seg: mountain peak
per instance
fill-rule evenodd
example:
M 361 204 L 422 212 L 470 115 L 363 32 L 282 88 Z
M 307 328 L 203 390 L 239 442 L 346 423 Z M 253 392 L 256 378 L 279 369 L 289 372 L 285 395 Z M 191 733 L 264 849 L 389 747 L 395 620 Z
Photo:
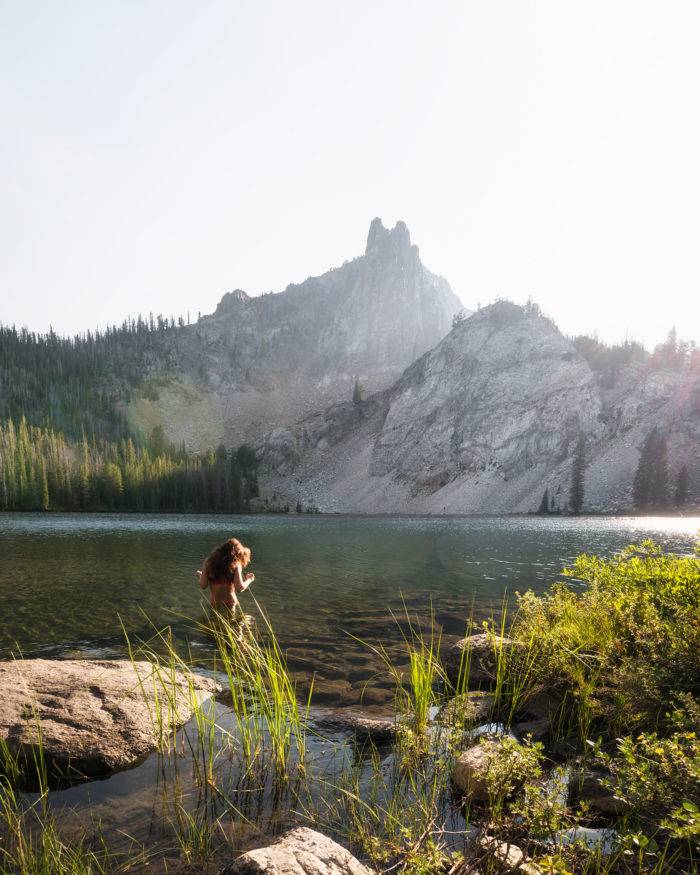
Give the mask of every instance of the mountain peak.
M 409 230 L 404 222 L 399 220 L 392 230 L 386 229 L 380 217 L 375 217 L 370 224 L 365 253 L 366 256 L 381 255 L 391 252 L 397 255 L 407 255 L 412 248 Z
M 235 291 L 225 293 L 216 308 L 214 316 L 219 316 L 226 313 L 234 311 L 241 305 L 247 303 L 250 299 L 246 292 L 240 289 L 233 290 Z

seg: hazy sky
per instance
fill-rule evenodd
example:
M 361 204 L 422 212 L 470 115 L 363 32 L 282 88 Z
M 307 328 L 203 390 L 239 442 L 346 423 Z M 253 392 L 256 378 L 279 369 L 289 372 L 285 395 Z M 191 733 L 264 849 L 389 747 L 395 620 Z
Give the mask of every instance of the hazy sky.
M 630 335 L 655 344 L 675 322 L 682 336 L 700 338 L 700 4 L 697 0 L 605 2 L 467 2 L 297 0 L 293 2 L 188 2 L 1 0 L 0 10 L 0 321 L 71 333 L 138 313 L 210 312 L 225 291 L 240 287 L 254 295 L 302 280 L 363 252 L 369 221 L 377 214 L 388 224 L 404 218 L 428 268 L 446 276 L 467 307 L 505 296 L 521 302 L 531 295 L 566 333 L 596 331 L 607 340 Z

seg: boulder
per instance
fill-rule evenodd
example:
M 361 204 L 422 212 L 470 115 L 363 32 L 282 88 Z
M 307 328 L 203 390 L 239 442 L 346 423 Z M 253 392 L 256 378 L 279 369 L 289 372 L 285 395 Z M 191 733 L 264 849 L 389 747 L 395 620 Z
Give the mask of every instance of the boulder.
M 499 652 L 507 655 L 520 644 L 507 637 L 488 633 L 477 633 L 459 640 L 441 654 L 443 666 L 448 679 L 453 686 L 457 686 L 460 676 L 460 670 L 464 676 L 468 667 L 468 688 L 489 688 L 495 684 Z
M 492 693 L 478 691 L 471 691 L 456 696 L 448 701 L 439 712 L 439 721 L 449 726 L 456 727 L 473 726 L 487 721 L 492 711 L 495 699 Z
M 622 799 L 615 797 L 612 791 L 605 788 L 602 782 L 609 774 L 601 770 L 585 769 L 572 773 L 569 785 L 571 802 L 586 802 L 594 809 L 604 814 L 613 815 L 622 814 L 628 807 Z
M 509 771 L 510 776 L 509 780 L 515 783 L 521 783 L 518 766 L 523 748 L 517 743 L 509 743 L 505 749 L 499 738 L 491 736 L 485 736 L 475 745 L 471 747 L 457 757 L 453 766 L 452 779 L 454 784 L 463 796 L 478 802 L 489 802 L 487 781 L 492 762 L 502 757 L 508 758 L 512 767 Z
M 136 765 L 159 745 L 159 720 L 166 736 L 173 724 L 182 724 L 191 717 L 194 705 L 212 696 L 217 689 L 216 683 L 209 678 L 177 672 L 173 684 L 168 673 L 158 674 L 150 663 L 125 660 L 60 660 L 29 659 L 0 662 L 0 737 L 23 764 L 32 764 L 40 734 L 45 759 L 53 784 L 104 775 Z M 31 785 L 32 777 L 28 768 L 24 779 Z
M 484 802 L 488 800 L 488 795 L 486 779 L 490 762 L 496 751 L 496 743 L 488 738 L 481 743 L 473 746 L 458 756 L 453 766 L 452 777 L 453 782 L 463 795 L 477 801 Z
M 268 846 L 249 851 L 223 867 L 220 871 L 220 875 L 372 875 L 372 870 L 361 863 L 348 851 L 339 844 L 320 833 L 307 827 L 299 827 L 289 832 Z

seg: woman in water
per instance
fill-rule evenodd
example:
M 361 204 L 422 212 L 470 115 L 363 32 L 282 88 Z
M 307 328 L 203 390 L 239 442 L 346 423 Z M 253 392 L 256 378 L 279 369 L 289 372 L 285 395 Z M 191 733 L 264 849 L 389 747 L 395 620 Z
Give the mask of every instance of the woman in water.
M 230 616 L 234 614 L 238 604 L 237 594 L 245 591 L 255 579 L 252 573 L 243 574 L 243 570 L 251 561 L 251 551 L 235 538 L 231 538 L 215 549 L 204 563 L 202 570 L 197 572 L 199 576 L 199 585 L 202 590 L 209 588 L 210 592 L 209 600 L 211 605 L 216 611 Z

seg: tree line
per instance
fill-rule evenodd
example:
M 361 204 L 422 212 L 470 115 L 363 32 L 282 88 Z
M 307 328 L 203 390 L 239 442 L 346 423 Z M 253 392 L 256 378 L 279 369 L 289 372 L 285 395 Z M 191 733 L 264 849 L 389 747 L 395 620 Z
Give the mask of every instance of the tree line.
M 58 336 L 52 331 L 40 335 L 23 328 L 0 326 L 0 422 L 27 416 L 32 424 L 55 428 L 74 440 L 80 440 L 83 433 L 115 441 L 129 437 L 130 431 L 124 412 L 124 404 L 129 402 L 131 390 L 140 384 L 156 362 L 161 369 L 173 365 L 176 333 L 185 326 L 184 320 L 166 319 L 160 316 L 145 319 L 140 317 L 126 320 L 121 325 L 68 338 Z
M 23 416 L 16 426 L 12 419 L 0 424 L 0 510 L 15 510 L 212 511 L 234 513 L 249 510 L 250 499 L 258 495 L 257 461 L 254 449 L 244 444 L 230 451 L 223 447 L 195 455 L 166 445 L 158 429 L 152 437 L 151 446 L 137 446 L 130 437 L 114 441 L 84 437 L 74 442 L 57 430 L 30 425 Z
M 658 428 L 652 428 L 642 446 L 632 486 L 634 509 L 644 511 L 661 511 L 669 509 L 681 509 L 688 503 L 690 496 L 688 468 L 683 464 L 672 479 L 669 471 L 667 438 Z M 563 510 L 575 515 L 583 511 L 585 492 L 586 442 L 584 434 L 580 432 L 574 450 L 568 499 Z M 545 488 L 537 514 L 561 513 L 562 509 L 557 496 Z

